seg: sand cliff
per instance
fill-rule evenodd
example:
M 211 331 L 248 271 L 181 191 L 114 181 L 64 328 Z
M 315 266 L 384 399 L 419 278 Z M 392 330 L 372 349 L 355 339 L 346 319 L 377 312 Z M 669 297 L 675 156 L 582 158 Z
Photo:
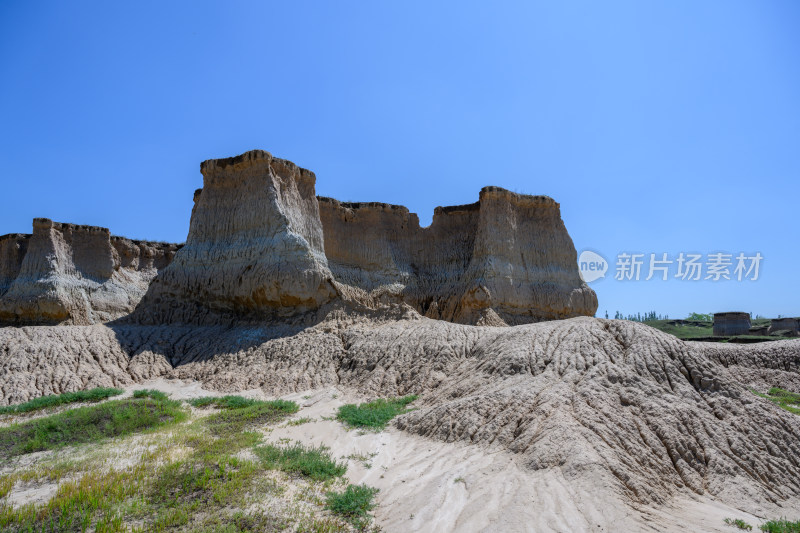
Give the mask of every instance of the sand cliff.
M 129 314 L 136 306 L 159 269 L 167 265 L 179 247 L 175 245 L 132 240 L 111 235 L 107 228 L 57 223 L 43 217 L 33 220 L 33 235 L 8 235 L 0 238 L 0 323 L 13 324 L 67 324 L 84 325 L 109 321 Z
M 201 166 L 205 186 L 196 192 L 188 240 L 171 265 L 159 273 L 132 320 L 149 323 L 199 323 L 237 318 L 268 319 L 312 312 L 335 300 L 376 309 L 389 303 L 404 303 L 430 318 L 470 324 L 508 325 L 594 314 L 597 306 L 596 294 L 579 278 L 575 248 L 560 217 L 559 205 L 549 197 L 521 195 L 495 187 L 484 187 L 476 204 L 437 208 L 430 228 L 420 228 L 417 216 L 404 207 L 378 203 L 344 203 L 328 198 L 315 198 L 315 174 L 263 151 L 251 151 L 234 158 L 205 161 Z

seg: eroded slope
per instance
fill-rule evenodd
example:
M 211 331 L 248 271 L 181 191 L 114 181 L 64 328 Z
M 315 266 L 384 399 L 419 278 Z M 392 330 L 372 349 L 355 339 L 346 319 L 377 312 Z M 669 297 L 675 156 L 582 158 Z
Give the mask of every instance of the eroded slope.
M 396 424 L 406 431 L 440 440 L 499 446 L 518 455 L 530 469 L 559 469 L 567 480 L 591 479 L 634 503 L 661 503 L 680 493 L 707 494 L 754 513 L 792 499 L 800 489 L 800 419 L 753 394 L 740 380 L 743 369 L 758 373 L 758 353 L 750 359 L 739 350 L 684 342 L 637 323 L 580 318 L 514 327 L 475 327 L 425 319 L 413 314 L 389 321 L 359 320 L 331 311 L 329 319 L 313 327 L 174 327 L 114 326 L 0 329 L 2 391 L 5 401 L 22 401 L 28 397 L 97 385 L 122 385 L 159 375 L 195 379 L 220 390 L 241 390 L 260 387 L 271 395 L 335 384 L 368 395 L 422 394 L 420 409 L 401 417 Z M 797 375 L 800 341 L 774 343 L 774 370 L 790 380 Z

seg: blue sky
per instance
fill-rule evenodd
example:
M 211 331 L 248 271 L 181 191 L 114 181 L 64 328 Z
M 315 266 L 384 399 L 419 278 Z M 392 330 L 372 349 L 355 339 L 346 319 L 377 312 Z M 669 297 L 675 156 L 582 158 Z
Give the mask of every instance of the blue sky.
M 3 170 L 0 203 L 0 233 L 29 232 L 33 216 L 110 227 L 113 233 L 138 238 L 183 242 L 187 233 L 193 190 L 202 185 L 199 162 L 261 148 L 316 172 L 318 194 L 354 201 L 382 201 L 406 205 L 427 225 L 436 206 L 475 202 L 480 188 L 490 184 L 525 193 L 550 195 L 562 204 L 562 215 L 578 250 L 597 250 L 612 262 L 608 278 L 592 283 L 600 299 L 599 315 L 653 310 L 679 318 L 693 311 L 745 310 L 768 316 L 800 314 L 797 287 L 800 148 L 800 5 L 797 1 L 455 2 L 36 2 L 0 1 L 0 164 Z M 758 281 L 615 281 L 613 269 L 617 253 L 759 252 L 764 256 Z

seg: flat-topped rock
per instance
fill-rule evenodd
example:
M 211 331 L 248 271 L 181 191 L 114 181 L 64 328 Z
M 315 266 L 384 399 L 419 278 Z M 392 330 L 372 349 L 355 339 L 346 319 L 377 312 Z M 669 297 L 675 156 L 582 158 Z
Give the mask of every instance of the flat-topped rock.
M 595 294 L 579 277 L 575 248 L 560 217 L 559 204 L 549 197 L 517 194 L 498 187 L 484 187 L 475 204 L 436 208 L 431 227 L 420 227 L 418 216 L 402 206 L 378 202 L 344 202 L 315 195 L 315 174 L 260 149 L 230 158 L 202 162 L 203 188 L 196 190 L 187 244 L 177 255 L 173 264 L 159 274 L 133 319 L 146 322 L 197 322 L 213 316 L 269 318 L 307 313 L 335 300 L 375 308 L 389 304 L 406 304 L 428 317 L 462 323 L 505 325 L 594 314 L 598 305 Z
M 108 228 L 55 222 L 46 218 L 35 218 L 33 222 L 33 233 L 29 235 L 17 234 L 0 237 L 0 324 L 13 325 L 36 324 L 68 324 L 85 325 L 109 321 L 129 314 L 136 306 L 159 269 L 167 265 L 178 249 L 178 245 L 134 240 L 111 235 Z

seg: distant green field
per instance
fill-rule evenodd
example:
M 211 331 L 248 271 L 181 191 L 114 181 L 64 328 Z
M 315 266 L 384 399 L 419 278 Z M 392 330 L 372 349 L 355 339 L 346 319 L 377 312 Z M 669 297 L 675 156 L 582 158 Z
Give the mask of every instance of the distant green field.
M 682 339 L 690 339 L 704 337 L 709 337 L 713 336 L 713 322 L 674 320 L 655 320 L 644 322 L 645 324 Z
M 698 321 L 667 319 L 665 320 L 654 320 L 642 322 L 645 324 L 675 336 L 683 340 L 704 340 L 724 342 L 759 342 L 780 340 L 785 337 L 758 335 L 745 335 L 730 337 L 713 337 L 713 322 L 709 321 Z M 751 322 L 751 327 L 769 326 L 770 319 L 756 319 Z

